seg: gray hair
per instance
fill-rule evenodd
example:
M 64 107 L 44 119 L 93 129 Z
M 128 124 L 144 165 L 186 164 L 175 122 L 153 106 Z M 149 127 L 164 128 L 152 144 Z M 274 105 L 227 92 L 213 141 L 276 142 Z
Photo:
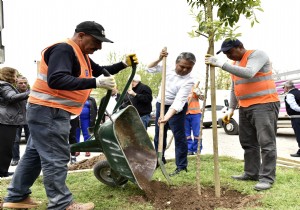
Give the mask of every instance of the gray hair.
M 192 62 L 195 64 L 196 62 L 196 58 L 194 54 L 189 52 L 183 52 L 177 57 L 176 62 L 177 63 L 182 59 Z
M 284 87 L 290 88 L 294 88 L 295 87 L 293 82 L 290 80 L 289 80 L 284 83 Z

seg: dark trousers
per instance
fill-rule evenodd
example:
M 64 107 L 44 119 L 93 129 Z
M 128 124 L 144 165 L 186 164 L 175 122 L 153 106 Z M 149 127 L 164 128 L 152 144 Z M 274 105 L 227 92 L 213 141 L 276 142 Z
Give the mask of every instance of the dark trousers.
M 12 159 L 15 161 L 19 161 L 20 159 L 20 148 L 19 150 L 20 144 L 22 131 L 23 127 L 24 129 L 26 144 L 29 138 L 30 133 L 29 130 L 28 125 L 20 125 L 22 126 L 18 126 L 16 133 L 16 135 L 13 147 L 12 154 Z
M 300 118 L 291 118 L 291 121 L 292 125 L 296 138 L 298 145 L 299 151 L 300 153 Z
M 0 142 L 0 177 L 4 176 L 7 174 L 10 164 L 12 157 L 12 151 L 14 140 L 15 140 L 16 132 L 18 126 L 16 125 L 6 125 L 0 124 L 0 135 L 1 133 Z
M 79 126 L 79 116 L 75 118 L 70 121 L 71 129 L 70 128 L 69 140 L 69 144 L 73 144 L 77 143 L 76 132 L 76 131 Z M 75 156 L 75 152 L 71 152 L 71 155 L 74 156 Z
M 188 163 L 187 159 L 187 155 L 188 149 L 185 134 L 185 119 L 187 108 L 187 104 L 186 104 L 181 112 L 178 113 L 171 117 L 164 127 L 163 146 L 163 151 L 162 158 L 164 162 L 165 159 L 164 155 L 167 143 L 166 141 L 167 137 L 167 132 L 169 128 L 170 128 L 174 136 L 175 144 L 175 153 L 176 165 L 178 169 L 182 169 L 187 167 Z M 157 121 L 159 119 L 160 115 L 160 103 L 156 103 L 156 114 L 155 133 L 154 142 L 156 151 L 158 150 L 159 128 Z M 165 113 L 167 112 L 170 107 L 171 106 L 167 105 L 165 107 Z
M 241 145 L 244 150 L 244 170 L 245 174 L 255 177 L 259 177 L 259 181 L 262 181 L 272 183 L 275 181 L 276 171 L 276 163 L 277 155 L 276 140 L 277 124 L 279 108 L 280 104 L 278 101 L 274 103 L 258 104 L 247 107 L 240 107 L 239 112 L 239 137 Z

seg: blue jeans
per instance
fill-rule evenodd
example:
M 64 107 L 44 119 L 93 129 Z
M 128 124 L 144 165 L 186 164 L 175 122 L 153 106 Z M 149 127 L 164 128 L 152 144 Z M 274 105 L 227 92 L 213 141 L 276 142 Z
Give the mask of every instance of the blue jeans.
M 150 118 L 150 114 L 149 114 L 142 116 L 141 119 L 146 130 L 147 130 L 148 125 Z
M 272 183 L 275 181 L 276 165 L 277 154 L 276 141 L 277 125 L 278 115 L 280 103 L 273 103 L 259 104 L 253 105 L 249 107 L 240 107 L 239 112 L 239 135 L 240 143 L 244 151 L 244 170 L 245 174 L 255 177 L 258 177 L 260 181 Z
M 25 152 L 20 161 L 14 175 L 8 188 L 8 194 L 5 198 L 5 202 L 16 202 L 25 199 L 31 192 L 30 188 L 38 177 L 41 171 L 43 172 L 43 181 L 47 196 L 49 201 L 48 205 L 48 209 L 63 210 L 73 201 L 72 195 L 65 183 L 68 169 L 67 165 L 70 158 L 70 150 L 68 140 L 70 129 L 70 113 L 61 109 L 53 108 L 29 103 L 27 109 L 27 120 L 30 131 L 30 135 Z
M 175 144 L 175 159 L 176 165 L 178 169 L 182 169 L 187 168 L 188 163 L 187 156 L 188 149 L 185 134 L 185 126 L 184 128 L 185 121 L 185 117 L 187 109 L 187 104 L 186 104 L 181 112 L 178 113 L 172 116 L 169 120 L 165 125 L 164 127 L 163 146 L 163 151 L 162 158 L 164 162 L 165 160 L 164 154 L 165 152 L 166 147 L 167 141 L 166 143 L 168 129 L 170 128 L 174 136 Z M 158 147 L 159 131 L 159 127 L 157 121 L 159 119 L 160 115 L 160 103 L 156 103 L 156 113 L 155 132 L 154 143 L 156 151 L 157 151 Z M 165 113 L 167 112 L 170 106 L 169 105 L 165 105 Z

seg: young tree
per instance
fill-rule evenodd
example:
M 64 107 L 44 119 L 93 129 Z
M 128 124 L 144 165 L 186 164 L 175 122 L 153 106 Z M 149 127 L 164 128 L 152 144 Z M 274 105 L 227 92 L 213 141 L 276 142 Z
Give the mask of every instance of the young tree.
M 251 25 L 252 27 L 257 20 L 254 11 L 257 10 L 263 11 L 260 5 L 260 0 L 249 0 L 245 1 L 241 0 L 187 0 L 187 3 L 190 5 L 196 21 L 199 25 L 189 34 L 193 37 L 197 37 L 202 36 L 208 39 L 209 45 L 207 52 L 209 54 L 214 55 L 214 42 L 226 37 L 227 38 L 235 38 L 241 35 L 240 33 L 236 33 L 238 27 L 234 26 L 238 23 L 241 14 L 251 21 Z M 215 68 L 207 65 L 206 70 L 206 80 L 205 97 L 207 92 L 207 88 L 208 74 L 210 73 L 211 96 L 212 108 L 213 135 L 214 147 L 214 164 L 215 168 L 214 172 L 215 182 L 215 191 L 216 197 L 220 197 L 219 163 L 218 162 L 218 149 L 216 117 L 215 75 Z M 198 193 L 201 194 L 200 187 L 198 184 Z M 214 13 L 218 18 L 214 21 Z M 197 171 L 197 180 L 199 181 L 199 174 Z M 205 107 L 206 100 L 203 103 Z M 216 13 L 213 12 L 216 8 Z M 200 136 L 203 135 L 201 131 Z M 197 165 L 200 165 L 198 161 Z M 199 160 L 198 155 L 197 160 Z

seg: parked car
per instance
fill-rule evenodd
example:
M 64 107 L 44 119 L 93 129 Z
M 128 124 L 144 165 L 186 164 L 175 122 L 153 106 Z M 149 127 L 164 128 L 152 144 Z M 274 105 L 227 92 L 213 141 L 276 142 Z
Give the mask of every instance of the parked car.
M 223 114 L 218 118 L 218 124 L 222 127 L 223 127 L 226 134 L 231 135 L 237 135 L 238 133 L 239 113 L 239 110 L 237 109 L 234 110 L 234 113 L 228 124 L 225 124 L 222 120 L 222 119 L 225 115 L 228 110 L 229 104 L 228 100 L 226 99 L 225 98 L 224 102 L 226 109 L 225 109 Z
M 155 125 L 156 114 L 156 110 L 154 109 L 150 114 L 150 119 L 148 125 L 149 128 L 151 125 Z
M 235 109 L 234 112 L 234 114 L 230 120 L 231 121 L 227 124 L 225 124 L 222 120 L 222 119 L 225 114 L 218 119 L 218 124 L 223 127 L 225 132 L 229 135 L 237 135 L 239 132 L 238 126 L 239 124 L 239 109 Z M 281 109 L 280 107 L 279 114 L 277 124 L 277 128 L 290 128 L 292 127 L 290 118 L 286 112 L 285 107 L 282 107 L 282 105 L 284 102 L 282 103 L 284 97 L 280 96 L 281 104 Z M 225 104 L 228 108 L 228 100 L 226 98 L 225 102 Z
M 212 109 L 211 105 L 206 105 L 205 108 L 203 123 L 203 126 L 206 128 L 208 128 L 212 126 Z M 218 119 L 225 114 L 227 110 L 225 106 L 226 105 L 216 105 L 216 112 L 217 118 L 216 116 L 217 122 L 218 125 Z

